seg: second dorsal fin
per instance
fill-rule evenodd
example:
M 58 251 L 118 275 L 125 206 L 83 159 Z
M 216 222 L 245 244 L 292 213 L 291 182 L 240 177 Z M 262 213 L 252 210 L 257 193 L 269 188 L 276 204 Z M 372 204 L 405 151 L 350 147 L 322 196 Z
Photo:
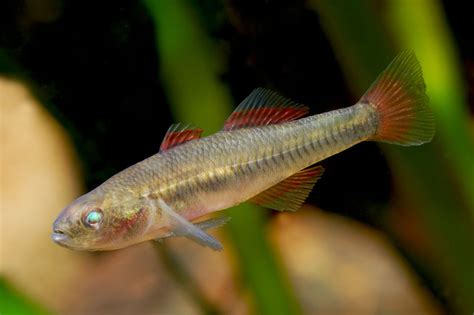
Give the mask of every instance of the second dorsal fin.
M 201 134 L 203 131 L 202 129 L 193 127 L 189 125 L 185 125 L 178 123 L 170 126 L 166 134 L 160 147 L 160 151 L 164 151 L 183 143 L 192 140 L 200 138 Z
M 299 209 L 311 191 L 317 180 L 322 176 L 324 169 L 322 166 L 317 165 L 302 170 L 285 179 L 274 186 L 262 192 L 249 200 L 252 202 L 268 208 L 283 211 L 285 210 L 290 211 L 295 211 Z
M 245 99 L 243 100 L 226 121 L 223 130 L 229 130 L 273 124 L 281 123 L 291 121 L 299 118 L 305 115 L 309 112 L 309 108 L 293 101 L 285 98 L 274 92 L 261 88 L 257 88 Z

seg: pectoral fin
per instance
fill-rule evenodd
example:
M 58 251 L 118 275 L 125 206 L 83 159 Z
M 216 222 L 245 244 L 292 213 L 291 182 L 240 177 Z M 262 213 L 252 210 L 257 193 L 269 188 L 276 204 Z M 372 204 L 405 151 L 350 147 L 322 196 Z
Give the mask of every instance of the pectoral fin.
M 222 226 L 228 222 L 229 220 L 230 222 L 231 217 L 227 216 L 223 216 L 219 217 L 213 218 L 207 220 L 195 223 L 193 223 L 195 226 L 204 231 L 214 228 Z M 176 231 L 170 231 L 169 233 L 159 239 L 160 241 L 164 238 L 172 237 L 177 236 L 186 236 L 178 234 Z
M 164 214 L 168 216 L 171 224 L 171 233 L 164 237 L 177 236 L 183 236 L 193 240 L 203 246 L 208 247 L 214 250 L 222 250 L 222 246 L 220 242 L 205 232 L 197 225 L 195 225 L 177 213 L 170 207 L 161 199 L 158 200 L 159 205 Z M 210 226 L 209 222 L 203 226 L 209 228 L 216 226 L 219 226 L 226 223 L 221 220 L 219 221 L 216 219 Z M 206 221 L 200 223 L 202 224 L 206 223 Z
M 226 224 L 226 223 L 230 221 L 231 217 L 227 216 L 220 216 L 196 223 L 194 225 L 198 227 L 203 230 L 206 230 L 222 226 Z

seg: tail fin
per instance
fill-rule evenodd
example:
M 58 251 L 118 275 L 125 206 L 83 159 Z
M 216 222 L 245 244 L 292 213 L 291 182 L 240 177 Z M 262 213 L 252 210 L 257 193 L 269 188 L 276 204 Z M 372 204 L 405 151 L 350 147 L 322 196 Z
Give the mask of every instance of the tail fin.
M 425 92 L 425 85 L 420 64 L 412 51 L 404 51 L 398 55 L 380 75 L 361 99 L 360 102 L 369 103 L 376 108 L 379 115 L 379 121 L 377 131 L 371 140 L 391 143 L 405 146 L 418 145 L 432 141 L 435 131 L 433 114 L 428 105 L 428 98 Z

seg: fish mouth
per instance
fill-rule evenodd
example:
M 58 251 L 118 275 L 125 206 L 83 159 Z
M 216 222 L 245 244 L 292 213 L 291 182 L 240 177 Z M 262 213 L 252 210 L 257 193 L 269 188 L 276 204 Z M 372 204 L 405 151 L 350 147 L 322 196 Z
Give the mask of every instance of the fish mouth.
M 53 229 L 53 231 L 51 235 L 52 240 L 59 245 L 66 247 L 69 247 L 68 244 L 70 237 L 63 231 L 59 229 Z
M 51 234 L 51 239 L 57 244 L 61 246 L 72 250 L 91 251 L 93 251 L 92 250 L 82 246 L 78 246 L 74 241 L 72 237 L 66 232 L 63 230 L 56 228 L 54 228 L 52 233 Z

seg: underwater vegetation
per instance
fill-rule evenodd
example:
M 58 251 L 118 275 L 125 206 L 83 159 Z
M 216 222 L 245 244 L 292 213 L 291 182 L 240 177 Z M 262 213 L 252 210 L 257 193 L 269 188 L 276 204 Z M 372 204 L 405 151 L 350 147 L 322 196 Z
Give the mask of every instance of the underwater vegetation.
M 0 314 L 467 314 L 474 312 L 474 155 L 472 106 L 474 51 L 467 8 L 453 2 L 396 0 L 296 1 L 289 2 L 251 1 L 144 0 L 140 2 L 36 1 L 3 1 L 0 15 L 5 25 L 0 32 L 0 129 L 1 193 Z M 190 123 L 204 130 L 204 137 L 218 132 L 239 102 L 258 87 L 270 89 L 308 107 L 310 116 L 354 105 L 376 77 L 400 51 L 413 51 L 421 66 L 437 130 L 432 142 L 420 146 L 401 147 L 367 141 L 321 162 L 325 172 L 299 211 L 279 213 L 246 202 L 222 213 L 233 218 L 221 228 L 208 231 L 211 237 L 223 243 L 225 250 L 217 253 L 178 236 L 160 242 L 148 242 L 116 251 L 88 253 L 67 250 L 51 242 L 52 222 L 64 206 L 125 168 L 158 152 L 163 135 L 174 122 Z M 100 211 L 85 219 L 93 225 L 102 220 Z

